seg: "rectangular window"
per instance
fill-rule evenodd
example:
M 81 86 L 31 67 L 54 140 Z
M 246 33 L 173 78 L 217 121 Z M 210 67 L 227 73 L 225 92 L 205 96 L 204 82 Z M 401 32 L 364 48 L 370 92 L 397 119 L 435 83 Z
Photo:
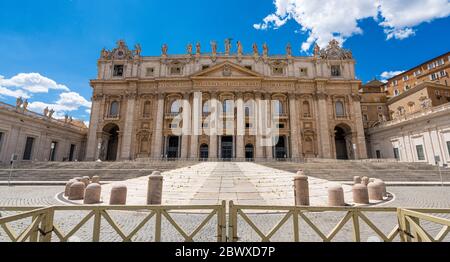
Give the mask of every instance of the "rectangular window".
M 283 124 L 277 124 L 277 128 L 280 129 L 284 129 L 285 127 L 285 125 Z
M 363 116 L 363 120 L 366 122 L 368 122 L 368 115 L 364 114 Z
M 207 65 L 202 65 L 202 70 L 205 70 L 209 68 L 211 66 Z
M 420 71 L 422 70 L 418 70 L 414 72 L 414 76 L 417 76 L 421 75 L 422 72 Z
M 245 68 L 249 70 L 252 70 L 252 66 L 250 65 L 246 65 Z
M 115 65 L 114 68 L 113 76 L 116 77 L 122 77 L 124 73 L 124 65 Z
M 441 77 L 445 77 L 447 75 L 446 72 L 447 71 L 440 71 L 440 75 Z
M 450 156 L 450 141 L 447 141 L 446 144 L 447 144 L 447 148 L 449 156 Z
M 424 150 L 423 145 L 417 145 L 416 148 L 418 160 L 421 161 L 425 160 Z
M 400 160 L 399 148 L 394 148 L 394 155 L 395 159 Z
M 340 65 L 332 65 L 331 68 L 331 76 L 336 77 L 342 76 L 341 75 L 341 69 Z
M 406 75 L 403 77 L 403 81 L 408 81 L 409 79 L 408 75 Z
M 394 86 L 397 86 L 398 84 L 398 80 L 394 80 L 393 82 Z
M 308 71 L 307 68 L 300 68 L 300 76 L 304 77 L 308 75 Z
M 56 155 L 57 145 L 58 143 L 53 141 L 51 144 L 50 152 L 49 161 L 55 161 L 56 159 Z
M 32 158 L 32 149 L 33 151 L 34 138 L 30 137 L 27 137 L 26 141 L 25 148 L 23 156 L 23 160 L 31 160 Z
M 434 73 L 429 76 L 431 78 L 429 79 L 433 81 L 438 79 L 438 75 Z
M 380 150 L 376 150 L 376 155 L 377 159 L 381 159 L 381 151 Z
M 154 68 L 152 67 L 148 68 L 146 70 L 146 76 L 151 77 L 149 76 L 154 76 Z
M 369 110 L 368 109 L 367 106 L 362 106 L 362 110 L 365 111 Z

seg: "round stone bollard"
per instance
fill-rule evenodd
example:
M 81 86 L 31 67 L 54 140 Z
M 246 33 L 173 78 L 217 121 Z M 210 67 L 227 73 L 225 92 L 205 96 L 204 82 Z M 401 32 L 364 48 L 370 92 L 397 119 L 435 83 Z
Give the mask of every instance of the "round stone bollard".
M 367 187 L 363 184 L 357 184 L 352 187 L 353 198 L 353 202 L 357 204 L 369 204 L 369 200 L 368 191 Z
M 70 186 L 74 183 L 79 181 L 72 179 L 70 180 L 66 183 L 64 194 L 65 197 L 68 197 L 70 192 Z
M 340 185 L 334 185 L 336 186 L 331 186 L 328 190 L 328 205 L 331 206 L 345 206 L 344 192 L 342 186 Z
M 93 176 L 91 180 L 91 183 L 95 183 L 100 184 L 100 177 L 98 176 Z
M 369 184 L 369 178 L 365 176 L 365 178 L 364 176 L 361 180 L 363 181 L 361 183 L 366 186 Z
M 79 182 L 83 181 L 82 180 L 82 177 L 76 177 L 72 179 L 75 180 Z
M 380 185 L 382 189 L 382 191 L 383 197 L 387 197 L 387 192 L 386 185 L 384 181 L 380 179 L 376 179 L 375 182 L 378 182 Z
M 91 183 L 93 184 L 88 185 L 85 191 L 84 204 L 96 204 L 100 203 L 101 193 L 101 187 L 100 185 L 96 183 Z
M 297 176 L 294 177 L 294 185 L 295 205 L 298 206 L 308 206 L 310 205 L 309 194 L 309 186 L 308 177 L 304 175 L 303 171 L 301 170 L 297 172 Z
M 160 172 L 161 171 L 154 171 L 149 177 L 148 183 L 147 200 L 147 205 L 161 205 L 162 201 L 163 181 L 163 177 Z
M 368 188 L 369 199 L 372 200 L 378 201 L 383 200 L 382 189 L 380 184 L 376 182 L 372 182 L 368 185 L 367 189 Z
M 85 176 L 81 179 L 81 183 L 82 181 L 84 183 L 86 187 L 90 184 L 90 177 L 89 176 Z
M 127 187 L 124 185 L 114 185 L 111 190 L 110 201 L 109 205 L 126 205 L 127 193 Z
M 354 184 L 361 184 L 361 177 L 359 176 L 354 176 L 353 180 Z
M 85 191 L 85 184 L 82 182 L 75 182 L 70 186 L 68 199 L 71 200 L 83 200 Z

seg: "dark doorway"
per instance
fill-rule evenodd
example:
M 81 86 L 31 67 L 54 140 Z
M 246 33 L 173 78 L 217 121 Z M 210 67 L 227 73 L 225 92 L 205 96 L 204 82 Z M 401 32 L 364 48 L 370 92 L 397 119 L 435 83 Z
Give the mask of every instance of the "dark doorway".
M 111 127 L 108 132 L 109 136 L 107 149 L 106 160 L 107 161 L 115 161 L 117 160 L 118 142 L 118 135 L 119 127 L 115 125 Z
M 69 161 L 74 161 L 74 157 L 75 149 L 76 146 L 73 144 L 71 144 L 70 148 L 69 157 Z
M 229 160 L 233 158 L 233 137 L 231 136 L 223 136 L 221 139 L 221 158 L 225 160 Z
M 56 157 L 56 152 L 58 143 L 53 141 L 51 144 L 50 152 L 49 161 L 55 161 Z
M 207 160 L 209 156 L 209 148 L 207 144 L 202 144 L 200 147 L 200 159 L 203 160 Z
M 335 130 L 335 140 L 336 154 L 336 158 L 342 160 L 347 160 L 349 159 L 348 154 L 346 136 L 346 132 L 343 128 L 339 127 L 336 127 Z
M 282 137 L 278 137 L 278 141 L 275 147 L 275 158 L 278 159 L 283 159 L 287 158 L 287 151 L 286 144 L 286 140 L 284 136 L 280 136 Z
M 167 155 L 168 159 L 177 159 L 179 156 L 179 144 L 180 140 L 178 136 L 171 136 L 168 138 L 168 142 Z
M 31 160 L 32 155 L 32 151 L 34 142 L 34 138 L 30 137 L 27 137 L 24 153 L 23 158 L 23 160 Z
M 247 144 L 245 147 L 245 157 L 247 161 L 253 161 L 254 159 L 254 148 L 252 144 Z

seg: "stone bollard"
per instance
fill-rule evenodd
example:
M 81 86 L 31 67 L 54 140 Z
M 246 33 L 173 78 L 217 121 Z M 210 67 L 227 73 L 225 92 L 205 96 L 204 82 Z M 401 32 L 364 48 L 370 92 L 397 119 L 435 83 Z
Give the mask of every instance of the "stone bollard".
M 69 195 L 68 199 L 71 200 L 83 200 L 85 191 L 85 184 L 82 182 L 74 182 L 70 187 L 69 191 Z
M 149 177 L 148 184 L 147 201 L 147 205 L 161 205 L 162 201 L 163 181 L 163 177 L 160 172 L 161 171 L 154 171 Z
M 386 185 L 384 181 L 380 179 L 376 179 L 375 182 L 378 182 L 380 185 L 382 189 L 382 191 L 383 197 L 387 197 L 387 192 Z
M 100 185 L 96 183 L 91 183 L 93 184 L 88 185 L 85 191 L 84 204 L 96 204 L 100 203 L 101 193 L 101 187 Z
M 75 180 L 79 182 L 83 181 L 82 180 L 82 177 L 76 177 L 72 179 Z
M 127 193 L 127 187 L 124 185 L 114 185 L 111 190 L 110 201 L 109 205 L 126 205 Z
M 93 176 L 91 182 L 91 183 L 95 183 L 100 184 L 100 177 L 98 176 Z
M 353 180 L 354 182 L 354 184 L 361 184 L 361 177 L 359 176 L 354 176 Z
M 82 182 L 84 183 L 86 187 L 90 184 L 90 177 L 88 176 L 84 176 L 81 181 Z
M 298 206 L 308 206 L 310 205 L 309 194 L 309 186 L 308 177 L 304 175 L 303 171 L 301 170 L 297 172 L 297 176 L 294 177 L 294 188 L 295 200 L 295 205 Z
M 362 178 L 362 182 L 361 183 L 366 186 L 369 184 L 369 178 L 365 176 L 365 177 Z
M 353 202 L 356 204 L 369 204 L 369 200 L 368 191 L 367 187 L 363 184 L 357 184 L 352 187 L 353 198 Z
M 368 189 L 369 199 L 371 200 L 380 201 L 378 200 L 383 200 L 383 198 L 381 184 L 376 182 L 371 182 L 370 184 L 369 182 Z
M 369 183 L 374 182 L 375 182 L 376 179 L 374 178 L 369 178 Z
M 66 183 L 64 194 L 65 197 L 68 197 L 70 192 L 70 186 L 74 183 L 79 181 L 72 179 L 70 180 Z
M 345 206 L 344 192 L 342 186 L 340 185 L 334 185 L 336 186 L 331 186 L 328 190 L 328 205 L 331 206 Z

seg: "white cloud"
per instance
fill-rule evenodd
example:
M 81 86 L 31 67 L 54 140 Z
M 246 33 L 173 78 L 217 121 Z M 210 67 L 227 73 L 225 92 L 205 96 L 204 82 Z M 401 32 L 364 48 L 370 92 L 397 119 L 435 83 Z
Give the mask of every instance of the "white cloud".
M 52 104 L 38 101 L 36 102 L 31 102 L 28 107 L 31 111 L 42 112 L 47 107 L 51 109 L 55 110 L 55 118 L 63 118 L 65 114 L 69 112 L 76 111 L 82 107 L 90 109 L 91 107 L 91 102 L 88 101 L 83 97 L 79 94 L 75 92 L 66 92 L 59 94 L 59 98 L 56 102 Z
M 51 90 L 55 90 L 70 91 L 68 87 L 64 85 L 57 83 L 53 80 L 43 76 L 38 73 L 21 73 L 9 79 L 3 78 L 5 77 L 0 77 L 0 86 L 6 87 L 10 87 L 19 88 L 32 93 L 47 93 Z
M 262 23 L 255 24 L 254 29 L 263 30 L 270 28 L 278 28 L 286 23 L 290 19 L 294 19 L 300 26 L 302 31 L 308 34 L 308 38 L 302 45 L 302 50 L 305 51 L 309 50 L 314 42 L 323 48 L 333 37 L 343 43 L 348 38 L 354 35 L 363 33 L 362 29 L 358 26 L 358 22 L 364 19 L 371 18 L 378 22 L 380 26 L 384 28 L 388 40 L 393 38 L 400 39 L 404 39 L 415 34 L 414 27 L 422 23 L 449 16 L 450 12 L 450 2 L 447 0 L 275 0 L 276 12 L 265 17 Z
M 386 71 L 382 73 L 381 72 L 381 76 L 382 80 L 386 80 L 403 73 L 404 72 L 406 71 Z
M 19 90 L 13 90 L 0 86 L 0 96 L 5 96 L 17 98 L 19 97 L 26 98 L 30 98 L 30 95 L 26 92 L 22 90 L 18 89 Z

